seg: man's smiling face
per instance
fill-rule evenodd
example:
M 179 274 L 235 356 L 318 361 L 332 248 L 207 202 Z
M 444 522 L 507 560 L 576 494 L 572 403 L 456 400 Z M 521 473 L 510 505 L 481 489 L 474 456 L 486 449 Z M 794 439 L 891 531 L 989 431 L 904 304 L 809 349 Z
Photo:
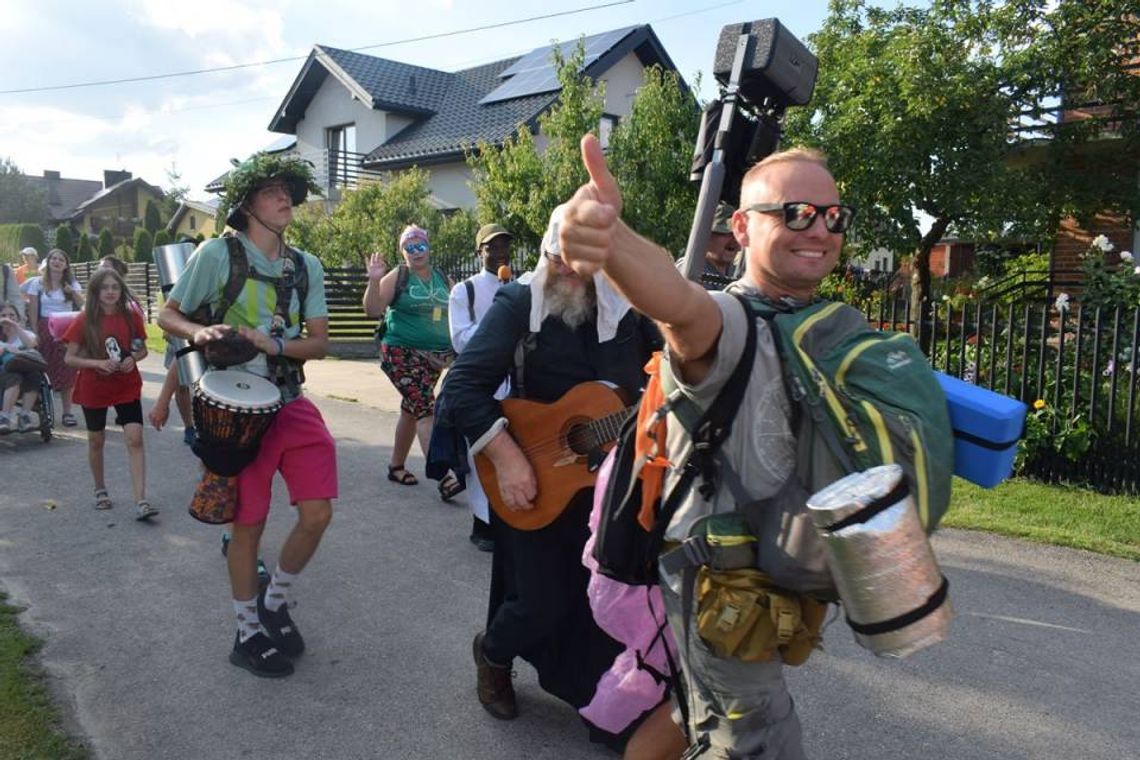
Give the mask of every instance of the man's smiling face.
M 840 202 L 837 187 L 829 172 L 821 165 L 805 160 L 789 160 L 767 166 L 758 177 L 742 188 L 741 209 L 733 216 L 733 228 L 738 240 L 748 251 L 747 276 L 763 292 L 772 297 L 790 295 L 805 299 L 811 297 L 819 283 L 837 265 L 844 235 L 827 231 L 821 213 L 806 230 L 796 231 L 787 228 L 782 215 L 742 210 L 753 204 L 804 201 L 823 207 Z

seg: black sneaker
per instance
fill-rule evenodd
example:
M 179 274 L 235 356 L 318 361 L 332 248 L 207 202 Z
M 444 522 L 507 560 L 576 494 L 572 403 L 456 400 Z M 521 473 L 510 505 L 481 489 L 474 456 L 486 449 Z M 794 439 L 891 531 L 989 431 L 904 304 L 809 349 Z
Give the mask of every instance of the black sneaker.
M 259 620 L 269 638 L 278 649 L 289 658 L 299 657 L 304 651 L 305 647 L 304 640 L 288 612 L 288 604 L 284 604 L 275 612 L 269 610 L 264 603 L 267 590 L 263 589 L 257 597 L 257 608 Z
M 274 678 L 289 676 L 295 671 L 293 665 L 264 633 L 259 632 L 242 643 L 239 635 L 235 635 L 235 643 L 229 658 L 231 663 L 248 671 L 259 677 Z

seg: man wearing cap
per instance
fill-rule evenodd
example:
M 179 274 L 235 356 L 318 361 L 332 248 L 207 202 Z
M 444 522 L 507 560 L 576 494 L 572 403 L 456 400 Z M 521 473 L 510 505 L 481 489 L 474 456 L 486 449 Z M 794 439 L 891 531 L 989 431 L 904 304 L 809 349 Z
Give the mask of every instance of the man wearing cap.
M 552 214 L 535 271 L 499 289 L 489 310 L 448 374 L 443 387 L 456 424 L 476 454 L 483 453 L 494 467 L 498 488 L 496 510 L 529 511 L 541 497 L 532 462 L 516 440 L 496 396 L 504 377 L 511 374 L 513 396 L 545 403 L 555 402 L 583 382 L 606 381 L 635 399 L 645 380 L 643 367 L 660 341 L 659 332 L 601 277 L 579 277 L 562 262 L 558 240 L 562 206 Z M 488 624 L 473 640 L 479 702 L 494 718 L 508 720 L 518 715 L 510 668 L 515 657 L 522 657 L 536 667 L 542 688 L 578 709 L 590 702 L 600 678 L 623 648 L 595 624 L 586 594 L 588 575 L 581 562 L 593 490 L 581 489 L 547 525 L 531 531 L 512 528 L 498 512 L 491 515 L 494 546 Z M 610 743 L 617 737 L 593 727 L 592 738 Z
M 451 342 L 457 354 L 461 352 L 475 333 L 482 319 L 490 308 L 496 293 L 502 285 L 513 279 L 510 269 L 510 258 L 513 235 L 500 224 L 486 224 L 479 229 L 475 237 L 476 250 L 482 265 L 480 271 L 454 286 L 450 292 L 448 313 Z M 467 485 L 468 503 L 473 513 L 473 527 L 469 539 L 481 551 L 492 551 L 493 547 L 487 498 L 477 478 L 472 475 Z M 505 397 L 509 391 L 509 384 L 505 381 L 495 394 L 497 400 Z M 474 464 L 469 460 L 470 470 L 474 474 Z
M 701 275 L 701 283 L 707 290 L 721 290 L 735 275 L 735 262 L 740 249 L 731 227 L 734 210 L 730 205 L 722 201 L 716 207 L 706 251 L 704 257 L 704 265 Z M 684 258 L 677 261 L 677 268 L 683 270 Z
M 314 255 L 287 247 L 282 235 L 308 192 L 319 192 L 307 163 L 294 157 L 260 153 L 239 165 L 227 176 L 219 214 L 236 233 L 204 242 L 193 254 L 160 312 L 159 325 L 167 332 L 201 347 L 236 332 L 255 346 L 254 359 L 232 368 L 265 377 L 278 385 L 284 403 L 265 434 L 255 457 L 237 476 L 237 503 L 227 557 L 237 630 L 229 662 L 261 677 L 282 677 L 293 673 L 293 662 L 306 647 L 289 613 L 298 576 L 313 555 L 331 518 L 331 500 L 337 496 L 335 444 L 316 406 L 302 396 L 295 363 L 325 357 L 328 347 L 328 316 L 322 265 Z M 270 506 L 272 480 L 278 471 L 284 478 L 298 518 L 279 553 L 277 567 L 267 588 L 259 593 L 257 562 L 260 540 Z M 232 303 L 226 303 L 226 286 L 233 274 L 232 257 L 244 256 L 249 273 Z M 194 452 L 209 454 L 200 437 Z

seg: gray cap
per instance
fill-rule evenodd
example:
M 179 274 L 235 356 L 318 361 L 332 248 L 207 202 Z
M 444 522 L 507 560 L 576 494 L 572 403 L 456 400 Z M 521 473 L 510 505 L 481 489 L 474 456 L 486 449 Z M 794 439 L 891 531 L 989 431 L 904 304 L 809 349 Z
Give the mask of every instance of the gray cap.
M 714 215 L 711 229 L 711 233 L 732 234 L 732 219 L 735 209 L 724 201 L 718 203 Z

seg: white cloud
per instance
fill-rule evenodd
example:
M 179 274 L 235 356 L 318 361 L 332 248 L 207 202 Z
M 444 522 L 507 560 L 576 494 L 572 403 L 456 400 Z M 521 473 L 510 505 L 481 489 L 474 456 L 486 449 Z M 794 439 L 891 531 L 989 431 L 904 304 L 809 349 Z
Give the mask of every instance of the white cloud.
M 255 2 L 233 2 L 229 0 L 197 0 L 192 6 L 172 4 L 165 0 L 133 0 L 139 20 L 156 28 L 181 33 L 195 40 L 216 40 L 220 38 L 249 41 L 277 50 L 284 48 L 284 20 L 277 3 L 264 3 L 264 8 Z

